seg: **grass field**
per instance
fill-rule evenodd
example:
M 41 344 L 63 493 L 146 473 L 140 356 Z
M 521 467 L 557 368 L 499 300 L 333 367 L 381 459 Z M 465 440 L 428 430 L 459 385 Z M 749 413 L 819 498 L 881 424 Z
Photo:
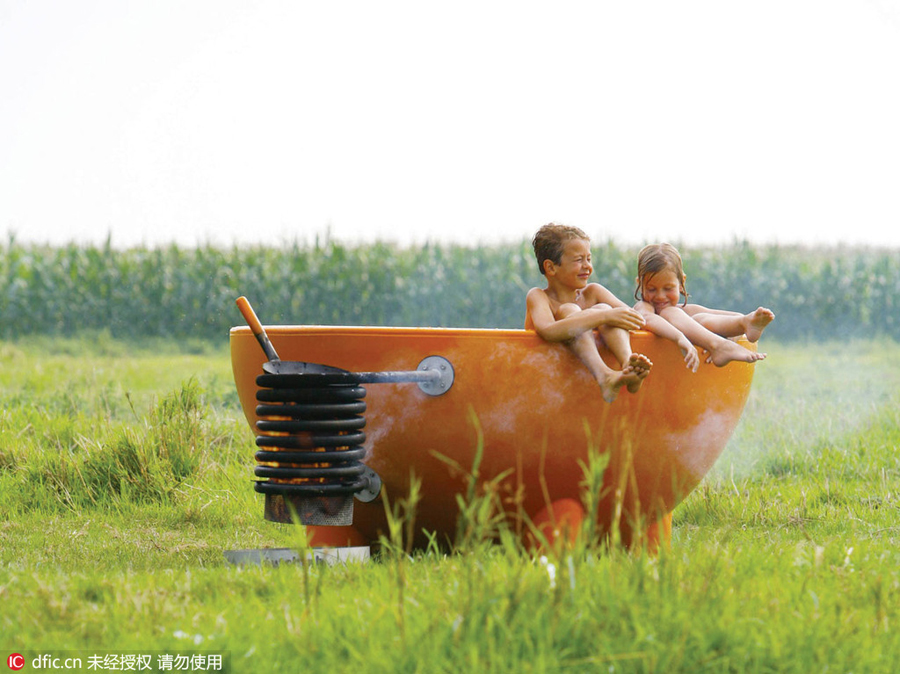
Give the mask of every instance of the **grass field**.
M 301 529 L 264 522 L 260 497 L 251 490 L 253 443 L 237 404 L 226 348 L 161 341 L 120 342 L 100 334 L 78 339 L 46 338 L 0 344 L 0 649 L 27 655 L 51 651 L 81 656 L 138 653 L 226 653 L 232 671 L 507 672 L 892 672 L 900 656 L 900 345 L 890 341 L 764 344 L 770 358 L 758 365 L 750 401 L 737 432 L 713 471 L 675 512 L 672 545 L 657 556 L 585 544 L 555 556 L 535 558 L 506 539 L 494 545 L 477 536 L 455 555 L 429 551 L 408 556 L 395 538 L 369 565 L 234 568 L 224 562 L 224 549 L 304 545 Z

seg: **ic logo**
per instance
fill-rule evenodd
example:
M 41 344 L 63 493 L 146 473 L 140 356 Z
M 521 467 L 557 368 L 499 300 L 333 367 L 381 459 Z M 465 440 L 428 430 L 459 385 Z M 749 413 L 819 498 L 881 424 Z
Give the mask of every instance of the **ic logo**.
M 21 670 L 24 666 L 25 663 L 24 658 L 21 654 L 15 653 L 9 656 L 7 662 L 10 669 L 15 670 Z

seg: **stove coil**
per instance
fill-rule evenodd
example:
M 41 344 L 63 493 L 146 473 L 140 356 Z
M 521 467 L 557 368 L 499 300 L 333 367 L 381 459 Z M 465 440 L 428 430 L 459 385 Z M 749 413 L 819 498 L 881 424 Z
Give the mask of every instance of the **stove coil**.
M 336 526 L 352 524 L 354 497 L 370 490 L 373 473 L 362 463 L 366 404 L 363 399 L 367 393 L 353 373 L 319 365 L 316 373 L 290 374 L 263 374 L 257 377 L 257 446 L 255 476 L 263 479 L 255 483 L 255 490 L 269 497 L 282 497 L 303 524 Z M 288 521 L 294 520 L 291 513 L 287 512 Z

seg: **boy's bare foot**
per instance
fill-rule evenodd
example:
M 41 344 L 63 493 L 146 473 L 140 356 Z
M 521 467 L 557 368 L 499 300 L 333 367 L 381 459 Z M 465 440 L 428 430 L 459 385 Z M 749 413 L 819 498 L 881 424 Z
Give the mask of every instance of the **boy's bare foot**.
M 775 317 L 773 312 L 767 308 L 763 307 L 759 307 L 756 311 L 746 315 L 746 325 L 745 334 L 749 342 L 757 342 L 763 331 L 769 323 L 773 321 Z
M 622 371 L 626 383 L 626 387 L 629 393 L 636 393 L 649 373 L 653 363 L 647 357 L 642 354 L 632 354 Z
M 712 363 L 718 367 L 721 367 L 733 361 L 742 362 L 755 362 L 766 358 L 767 354 L 748 350 L 739 344 L 730 340 L 722 339 L 710 352 L 707 361 Z
M 621 388 L 625 386 L 630 393 L 636 393 L 651 369 L 652 363 L 647 357 L 641 354 L 633 354 L 621 371 L 613 371 L 604 378 L 597 377 L 604 401 L 611 404 L 616 398 Z
M 622 386 L 626 384 L 622 371 L 614 371 L 604 380 L 598 379 L 602 396 L 605 402 L 610 403 L 614 402 Z

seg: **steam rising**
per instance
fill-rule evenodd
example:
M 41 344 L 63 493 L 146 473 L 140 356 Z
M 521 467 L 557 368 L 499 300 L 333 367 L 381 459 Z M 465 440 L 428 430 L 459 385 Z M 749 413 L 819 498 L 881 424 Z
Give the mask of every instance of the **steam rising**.
M 874 340 L 848 343 L 829 342 L 814 344 L 766 344 L 768 358 L 756 366 L 750 397 L 734 435 L 709 476 L 753 477 L 772 471 L 775 464 L 807 456 L 817 456 L 822 447 L 840 443 L 842 437 L 863 428 L 885 405 L 897 405 L 897 392 L 900 388 L 900 347 L 895 342 Z

